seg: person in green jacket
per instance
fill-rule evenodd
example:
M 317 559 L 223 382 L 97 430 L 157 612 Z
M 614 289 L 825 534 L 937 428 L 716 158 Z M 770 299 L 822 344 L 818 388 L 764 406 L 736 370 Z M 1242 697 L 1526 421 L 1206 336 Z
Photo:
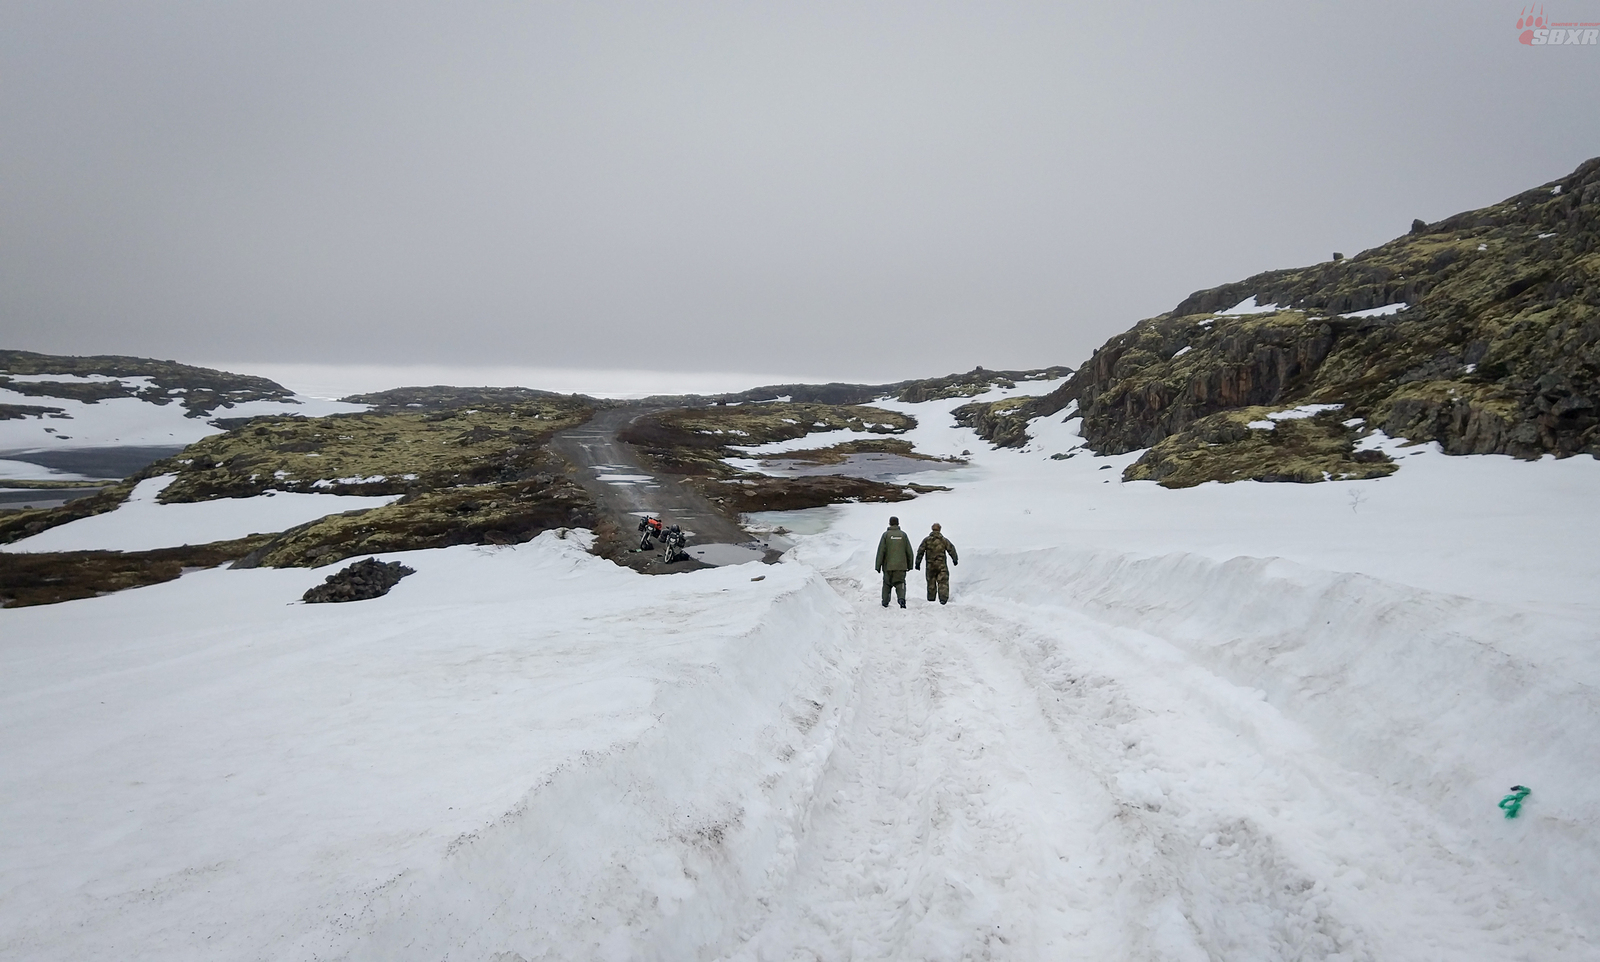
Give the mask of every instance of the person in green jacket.
M 933 602 L 936 597 L 940 604 L 947 604 L 949 597 L 949 573 L 946 561 L 946 553 L 951 564 L 959 564 L 955 546 L 942 535 L 940 523 L 933 523 L 930 534 L 921 543 L 916 552 L 915 567 L 921 569 L 926 560 L 925 576 L 927 588 L 927 600 Z
M 888 528 L 880 538 L 874 570 L 882 573 L 882 606 L 888 607 L 892 588 L 897 593 L 899 606 L 906 608 L 906 573 L 915 564 L 909 536 L 900 529 L 898 517 L 890 517 Z

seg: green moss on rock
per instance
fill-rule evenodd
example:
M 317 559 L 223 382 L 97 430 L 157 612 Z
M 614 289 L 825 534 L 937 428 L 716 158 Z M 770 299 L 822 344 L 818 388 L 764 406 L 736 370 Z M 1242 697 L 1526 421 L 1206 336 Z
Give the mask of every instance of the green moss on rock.
M 586 422 L 594 410 L 580 400 L 555 395 L 506 407 L 425 412 L 344 414 L 318 418 L 261 417 L 226 433 L 201 440 L 154 470 L 172 470 L 179 476 L 160 496 L 167 503 L 254 496 L 268 490 L 365 495 L 404 494 L 454 486 L 511 481 L 545 470 L 541 446 L 555 431 Z
M 581 487 L 564 478 L 541 475 L 522 481 L 460 487 L 411 495 L 392 505 L 327 517 L 280 534 L 239 564 L 243 567 L 317 567 L 357 556 L 468 544 L 515 544 L 530 540 L 543 531 L 567 527 L 594 527 L 598 509 Z
M 1189 487 L 1210 481 L 1229 482 L 1243 480 L 1308 483 L 1330 480 L 1362 480 L 1386 476 L 1397 469 L 1392 459 L 1378 451 L 1355 451 L 1355 444 L 1364 433 L 1345 426 L 1343 412 L 1323 412 L 1311 417 L 1268 420 L 1274 408 L 1255 406 L 1216 413 L 1193 422 L 1183 430 L 1160 441 L 1123 472 L 1123 481 L 1150 480 L 1170 488 Z
M 1145 320 L 1110 340 L 1061 388 L 1010 413 L 972 412 L 970 422 L 998 443 L 1022 445 L 1026 420 L 1078 404 L 1084 436 L 1095 451 L 1112 454 L 1152 447 L 1150 468 L 1174 452 L 1153 449 L 1216 414 L 1258 406 L 1279 409 L 1310 403 L 1336 403 L 1394 437 L 1439 442 L 1447 454 L 1500 453 L 1522 457 L 1600 455 L 1600 158 L 1564 177 L 1487 208 L 1456 215 L 1349 258 L 1298 269 L 1273 271 L 1195 293 L 1167 314 Z M 1217 469 L 1186 469 L 1198 477 L 1274 472 L 1224 448 L 1235 444 L 1261 446 L 1259 454 L 1290 457 L 1291 451 L 1248 436 L 1188 450 L 1186 461 L 1220 460 Z M 1282 310 L 1234 316 L 1217 314 L 1251 297 Z M 1313 460 L 1283 464 L 1284 476 L 1309 476 Z M 1391 305 L 1406 307 L 1386 316 L 1342 316 Z

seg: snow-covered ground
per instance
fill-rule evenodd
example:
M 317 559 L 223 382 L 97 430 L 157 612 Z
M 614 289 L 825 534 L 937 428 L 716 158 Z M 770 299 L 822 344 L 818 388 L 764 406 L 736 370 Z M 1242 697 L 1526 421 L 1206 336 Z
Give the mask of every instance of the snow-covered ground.
M 0 451 L 12 452 L 13 458 L 32 449 L 59 450 L 112 446 L 184 446 L 224 430 L 209 422 L 215 419 L 293 413 L 309 417 L 368 410 L 367 406 L 299 396 L 290 401 L 250 401 L 217 408 L 209 418 L 190 418 L 178 398 L 163 406 L 134 397 L 108 398 L 92 402 L 45 396 L 28 395 L 0 387 L 0 404 L 60 409 L 61 414 L 0 419 Z M 80 383 L 117 381 L 137 390 L 149 387 L 149 377 L 112 378 L 99 375 L 10 375 L 13 381 Z
M 895 505 L 850 505 L 760 519 L 795 531 L 785 564 L 732 566 L 669 577 L 640 576 L 585 554 L 583 532 L 511 548 L 456 548 L 392 555 L 418 570 L 384 598 L 344 606 L 294 603 L 325 571 L 209 571 L 118 595 L 0 614 L 0 958 L 655 959 L 1600 960 L 1600 752 L 1599 463 L 1461 458 L 1374 438 L 1401 460 L 1395 476 L 1363 483 L 1206 485 L 1181 491 L 1117 481 L 1132 455 L 1099 459 L 1081 448 L 1074 420 L 1041 419 L 1026 450 L 994 452 L 948 418 L 961 401 L 881 405 L 917 416 L 917 449 L 970 463 L 916 477 L 954 490 Z M 910 610 L 880 608 L 870 553 L 891 512 L 919 539 L 936 520 L 961 551 L 950 606 L 925 603 L 913 572 Z M 1515 821 L 1496 807 L 1513 783 L 1533 788 Z
M 112 511 L 64 524 L 0 547 L 0 552 L 26 553 L 95 550 L 140 551 L 184 545 L 197 545 L 280 531 L 333 514 L 376 507 L 398 500 L 399 495 L 370 497 L 272 492 L 259 497 L 215 500 L 193 503 L 161 504 L 156 497 L 177 475 L 166 475 L 141 481 L 123 503 Z

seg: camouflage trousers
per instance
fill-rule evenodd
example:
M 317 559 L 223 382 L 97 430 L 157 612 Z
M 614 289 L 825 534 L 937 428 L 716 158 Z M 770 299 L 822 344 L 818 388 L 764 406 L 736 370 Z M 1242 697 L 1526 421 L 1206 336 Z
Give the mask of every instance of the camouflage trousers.
M 927 601 L 938 600 L 942 605 L 949 601 L 950 587 L 948 566 L 941 564 L 935 564 L 930 561 L 926 563 L 924 571 L 927 589 Z
M 883 570 L 882 606 L 888 606 L 890 602 L 891 590 L 897 591 L 898 601 L 901 607 L 906 607 L 906 572 L 902 570 L 893 571 Z

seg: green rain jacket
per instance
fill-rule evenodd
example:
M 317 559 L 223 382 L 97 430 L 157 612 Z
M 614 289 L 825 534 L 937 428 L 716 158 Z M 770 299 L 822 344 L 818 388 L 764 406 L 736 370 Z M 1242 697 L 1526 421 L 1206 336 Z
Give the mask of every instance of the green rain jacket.
M 914 556 L 909 536 L 897 526 L 890 526 L 880 538 L 875 563 L 875 571 L 908 571 L 914 566 Z

